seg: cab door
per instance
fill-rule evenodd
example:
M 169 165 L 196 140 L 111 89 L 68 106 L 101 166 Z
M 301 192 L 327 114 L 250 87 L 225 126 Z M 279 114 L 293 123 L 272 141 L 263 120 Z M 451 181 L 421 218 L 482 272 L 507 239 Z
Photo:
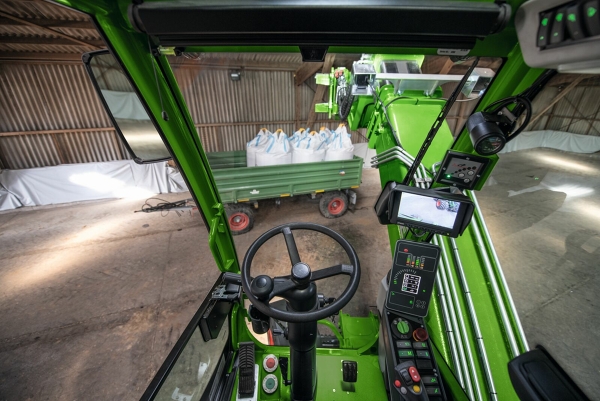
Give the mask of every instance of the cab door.
M 230 315 L 234 305 L 240 297 L 241 286 L 234 284 L 227 284 L 221 274 L 206 297 L 142 396 L 140 400 L 181 401 L 217 401 L 230 399 L 237 368 L 234 364 L 234 353 L 231 343 Z

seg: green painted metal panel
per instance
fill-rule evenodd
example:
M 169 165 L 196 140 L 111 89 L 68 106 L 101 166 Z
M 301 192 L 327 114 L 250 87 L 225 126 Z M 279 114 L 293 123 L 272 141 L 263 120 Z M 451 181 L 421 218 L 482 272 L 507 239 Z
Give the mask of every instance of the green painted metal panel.
M 360 185 L 361 181 L 363 164 L 362 158 L 355 156 L 350 160 L 254 167 L 246 167 L 245 151 L 237 151 L 235 152 L 223 152 L 209 153 L 208 157 L 211 164 L 219 193 L 224 203 L 234 203 L 240 200 L 249 201 L 312 193 L 316 192 L 346 189 Z M 233 165 L 238 166 L 231 168 L 222 168 Z

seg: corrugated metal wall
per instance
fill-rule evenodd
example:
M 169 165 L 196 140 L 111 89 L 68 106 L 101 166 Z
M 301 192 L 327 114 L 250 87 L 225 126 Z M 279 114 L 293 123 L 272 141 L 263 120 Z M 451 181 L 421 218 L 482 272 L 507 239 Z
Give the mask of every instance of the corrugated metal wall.
M 600 86 L 584 84 L 576 87 L 568 93 L 541 116 L 528 130 L 549 130 L 564 131 L 577 134 L 600 136 Z M 547 86 L 540 93 L 533 102 L 533 115 L 536 116 L 565 88 L 554 86 Z
M 82 65 L 34 64 L 0 64 L 0 168 L 16 169 L 49 166 L 67 163 L 79 163 L 118 160 L 130 157 L 118 137 L 91 84 Z M 207 152 L 245 149 L 245 145 L 267 121 L 276 123 L 266 124 L 271 131 L 281 128 L 290 135 L 296 125 L 295 89 L 293 71 L 270 70 L 266 71 L 245 69 L 241 81 L 232 81 L 226 68 L 212 69 L 186 65 L 175 68 L 175 73 Z M 299 121 L 306 121 L 314 93 L 308 85 L 301 85 Z M 108 87 L 117 89 L 121 87 L 117 73 L 106 76 Z M 325 122 L 327 115 L 319 115 L 314 129 L 323 124 L 332 129 L 338 126 L 336 122 Z M 364 142 L 364 137 L 356 131 L 353 135 L 353 142 Z
M 16 169 L 48 166 L 60 164 L 107 161 L 129 158 L 100 102 L 82 66 L 76 65 L 0 64 L 0 158 L 4 168 Z

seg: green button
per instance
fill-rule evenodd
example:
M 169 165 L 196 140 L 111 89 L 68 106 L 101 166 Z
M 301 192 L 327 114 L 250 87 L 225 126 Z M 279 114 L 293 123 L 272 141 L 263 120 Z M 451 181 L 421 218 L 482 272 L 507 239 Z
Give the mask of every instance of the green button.
M 569 21 L 574 22 L 576 21 L 576 15 L 574 14 L 569 14 L 567 18 Z
M 543 26 L 547 26 L 548 22 L 548 18 L 543 18 L 541 22 L 541 23 Z
M 408 333 L 410 329 L 408 324 L 406 321 L 402 320 L 399 323 L 398 321 L 397 327 L 398 331 L 402 334 L 406 334 Z
M 275 386 L 275 382 L 272 378 L 268 378 L 265 383 L 265 387 L 270 390 L 274 388 Z
M 592 17 L 596 14 L 597 11 L 596 8 L 592 7 L 588 7 L 587 12 L 587 16 L 591 18 Z
M 561 20 L 562 22 L 563 17 L 563 13 L 558 13 L 556 16 L 556 21 L 560 22 Z
M 406 358 L 410 357 L 410 358 L 414 357 L 414 352 L 411 350 L 399 350 L 398 352 L 398 356 L 401 358 Z

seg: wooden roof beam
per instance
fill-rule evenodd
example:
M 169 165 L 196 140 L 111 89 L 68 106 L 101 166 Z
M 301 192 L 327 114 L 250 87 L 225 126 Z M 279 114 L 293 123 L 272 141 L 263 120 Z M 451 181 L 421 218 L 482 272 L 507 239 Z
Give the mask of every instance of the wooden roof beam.
M 307 79 L 313 76 L 322 69 L 324 63 L 314 62 L 305 62 L 295 71 L 294 76 L 295 85 L 298 86 L 302 85 Z

